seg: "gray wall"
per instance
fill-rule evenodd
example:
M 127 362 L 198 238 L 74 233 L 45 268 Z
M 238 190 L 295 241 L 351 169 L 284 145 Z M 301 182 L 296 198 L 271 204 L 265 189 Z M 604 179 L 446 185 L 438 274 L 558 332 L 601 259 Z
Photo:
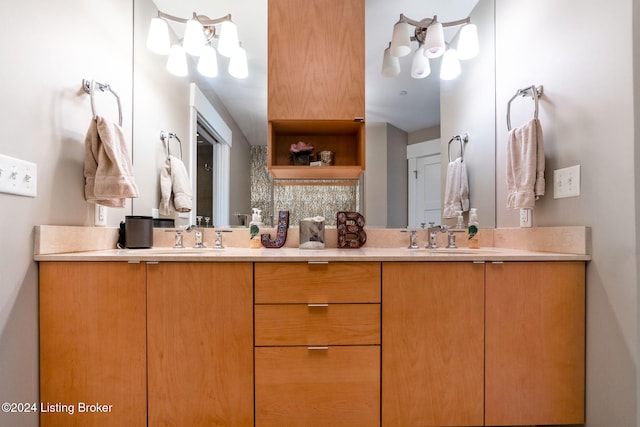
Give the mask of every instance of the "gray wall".
M 131 138 L 132 68 L 132 0 L 70 0 L 51 2 L 26 0 L 18 2 L 2 2 L 0 6 L 1 26 L 0 49 L 7 59 L 0 70 L 2 133 L 0 140 L 0 153 L 37 163 L 37 198 L 29 198 L 0 193 L 0 322 L 0 402 L 38 402 L 38 270 L 33 258 L 33 227 L 38 224 L 89 225 L 93 224 L 93 206 L 86 203 L 83 196 L 83 174 L 84 140 L 91 117 L 89 97 L 80 91 L 82 79 L 87 78 L 110 84 L 122 99 L 125 135 Z M 37 414 L 8 414 L 0 412 L 0 425 L 16 427 L 38 425 Z M 99 114 L 116 121 L 115 101 L 109 94 L 99 94 Z M 126 209 L 108 209 L 111 222 L 123 217 L 130 209 L 130 202 Z
M 546 156 L 546 194 L 537 203 L 532 218 L 535 226 L 567 225 L 586 225 L 593 229 L 593 257 L 587 272 L 587 397 L 587 426 L 638 426 L 637 364 L 638 360 L 637 189 L 633 178 L 640 165 L 636 162 L 638 136 L 634 119 L 634 85 L 632 17 L 633 1 L 622 0 L 605 4 L 597 1 L 566 0 L 561 2 L 550 0 L 496 0 L 497 146 L 497 226 L 502 227 L 518 226 L 518 212 L 506 208 L 505 170 L 506 103 L 518 88 L 539 84 L 545 85 L 540 105 L 540 119 L 543 131 Z M 552 193 L 553 169 L 581 164 L 581 196 L 555 200 Z M 522 99 L 513 103 L 512 123 L 517 126 L 532 115 L 532 100 Z
M 535 83 L 545 85 L 545 97 L 541 105 L 541 118 L 547 150 L 547 194 L 536 206 L 533 223 L 538 226 L 576 224 L 593 227 L 593 261 L 589 264 L 587 279 L 587 426 L 638 426 L 637 364 L 638 360 L 638 221 L 636 171 L 640 169 L 636 124 L 640 125 L 638 96 L 634 96 L 634 68 L 640 57 L 633 43 L 633 23 L 640 23 L 632 0 L 622 0 L 605 5 L 597 1 L 497 0 L 497 127 L 498 131 L 497 226 L 502 227 L 517 226 L 517 214 L 504 208 L 504 150 L 506 102 L 517 88 Z M 132 54 L 132 0 L 69 0 L 54 2 L 24 0 L 20 2 L 1 2 L 0 11 L 3 21 L 0 49 L 4 52 L 27 52 L 20 60 L 14 59 L 0 68 L 3 124 L 0 153 L 38 163 L 38 198 L 29 198 L 0 194 L 0 218 L 2 241 L 0 256 L 0 401 L 38 402 L 37 267 L 31 256 L 34 224 L 92 225 L 93 210 L 82 198 L 82 162 L 84 138 L 91 114 L 88 97 L 78 92 L 83 77 L 111 83 L 122 98 L 126 118 L 131 116 Z M 550 194 L 551 172 L 554 168 L 582 164 L 582 196 L 570 199 L 553 200 Z M 36 415 L 0 415 L 0 424 L 18 427 L 37 425 Z M 110 220 L 116 220 L 124 213 L 109 209 Z M 131 123 L 125 119 L 125 131 L 131 136 Z M 45 32 L 34 32 L 32 28 L 46 28 Z

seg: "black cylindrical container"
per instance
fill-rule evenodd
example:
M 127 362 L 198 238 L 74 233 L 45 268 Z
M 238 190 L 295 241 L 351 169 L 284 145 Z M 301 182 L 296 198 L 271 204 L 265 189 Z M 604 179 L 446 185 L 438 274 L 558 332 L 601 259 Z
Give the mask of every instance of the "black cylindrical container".
M 149 248 L 153 246 L 153 218 L 150 216 L 125 216 L 125 237 L 126 247 L 134 249 L 141 248 Z

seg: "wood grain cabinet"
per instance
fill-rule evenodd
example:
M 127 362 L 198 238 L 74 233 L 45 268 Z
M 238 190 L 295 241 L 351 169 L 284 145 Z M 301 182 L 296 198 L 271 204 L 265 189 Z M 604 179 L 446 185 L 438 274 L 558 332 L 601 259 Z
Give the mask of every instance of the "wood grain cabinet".
M 41 426 L 191 426 L 200 425 L 223 426 L 253 426 L 253 288 L 251 263 L 198 263 L 42 262 L 40 266 L 40 393 L 43 404 L 73 404 L 75 412 L 72 417 L 66 412 L 42 412 Z M 80 403 L 107 405 L 107 412 L 80 411 Z
M 268 167 L 275 178 L 359 178 L 365 166 L 365 142 L 363 118 L 365 113 L 364 90 L 364 0 L 269 0 L 268 5 Z M 289 146 L 299 141 L 303 141 L 313 145 L 316 152 L 327 150 L 335 152 L 335 166 L 314 167 L 308 166 L 292 166 L 289 154 Z
M 253 426 L 253 312 L 252 263 L 199 263 L 177 262 L 148 265 L 147 309 L 148 373 L 148 412 L 149 426 Z
M 145 265 L 119 262 L 40 262 L 39 267 L 40 386 L 40 426 L 146 426 L 146 284 Z
M 380 263 L 363 262 L 319 264 L 295 263 L 255 263 L 255 386 L 256 426 L 299 426 L 320 425 L 343 426 L 374 426 L 380 424 Z
M 585 419 L 585 262 L 506 262 L 486 265 L 486 348 L 485 413 L 486 425 L 540 425 L 583 424 Z
M 464 262 L 382 263 L 382 423 L 386 426 L 495 426 L 584 424 L 585 370 L 585 262 L 506 262 L 479 264 Z
M 484 346 L 484 265 L 467 262 L 383 262 L 382 270 L 382 425 L 391 426 L 483 426 Z

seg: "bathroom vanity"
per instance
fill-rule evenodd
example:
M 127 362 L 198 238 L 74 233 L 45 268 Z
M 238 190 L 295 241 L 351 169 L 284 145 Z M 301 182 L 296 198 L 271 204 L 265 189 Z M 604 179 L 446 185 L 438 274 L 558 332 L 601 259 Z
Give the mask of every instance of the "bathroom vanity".
M 576 424 L 584 423 L 585 265 L 590 255 L 497 248 L 452 251 L 409 250 L 403 247 L 317 250 L 227 248 L 223 250 L 172 252 L 170 247 L 147 250 L 103 250 L 35 255 L 40 267 L 40 313 L 41 401 L 73 404 L 88 402 L 112 405 L 111 413 L 41 414 L 42 425 L 207 425 L 270 426 L 293 425 L 397 426 Z

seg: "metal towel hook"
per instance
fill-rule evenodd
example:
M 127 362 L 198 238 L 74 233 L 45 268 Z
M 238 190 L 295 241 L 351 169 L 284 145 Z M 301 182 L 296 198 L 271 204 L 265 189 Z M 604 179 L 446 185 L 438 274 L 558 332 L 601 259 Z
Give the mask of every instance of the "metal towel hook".
M 119 126 L 122 126 L 123 122 L 122 108 L 120 99 L 116 92 L 111 88 L 109 84 L 105 84 L 101 83 L 91 80 L 83 79 L 82 84 L 83 89 L 86 93 L 90 95 L 91 107 L 94 120 L 97 118 L 95 103 L 95 90 L 97 85 L 98 90 L 104 92 L 105 90 L 110 92 L 116 99 L 118 108 Z
M 448 159 L 450 163 L 451 161 L 451 156 L 450 151 L 451 143 L 456 140 L 460 142 L 461 152 L 461 161 L 464 161 L 464 146 L 469 140 L 469 133 L 465 133 L 461 135 L 456 135 L 451 138 L 448 143 Z
M 180 150 L 180 158 L 182 161 L 182 146 L 181 141 L 178 137 L 176 133 L 172 132 L 166 132 L 163 130 L 161 130 L 160 135 L 160 139 L 166 144 L 167 152 L 167 159 L 170 155 L 170 142 L 172 138 L 174 138 L 178 141 Z
M 509 131 L 512 129 L 511 125 L 510 114 L 510 110 L 511 102 L 521 95 L 521 97 L 530 96 L 534 101 L 534 119 L 538 119 L 539 103 L 539 98 L 543 93 L 543 86 L 541 85 L 537 86 L 533 85 L 532 86 L 520 89 L 511 97 L 507 104 L 507 127 Z

